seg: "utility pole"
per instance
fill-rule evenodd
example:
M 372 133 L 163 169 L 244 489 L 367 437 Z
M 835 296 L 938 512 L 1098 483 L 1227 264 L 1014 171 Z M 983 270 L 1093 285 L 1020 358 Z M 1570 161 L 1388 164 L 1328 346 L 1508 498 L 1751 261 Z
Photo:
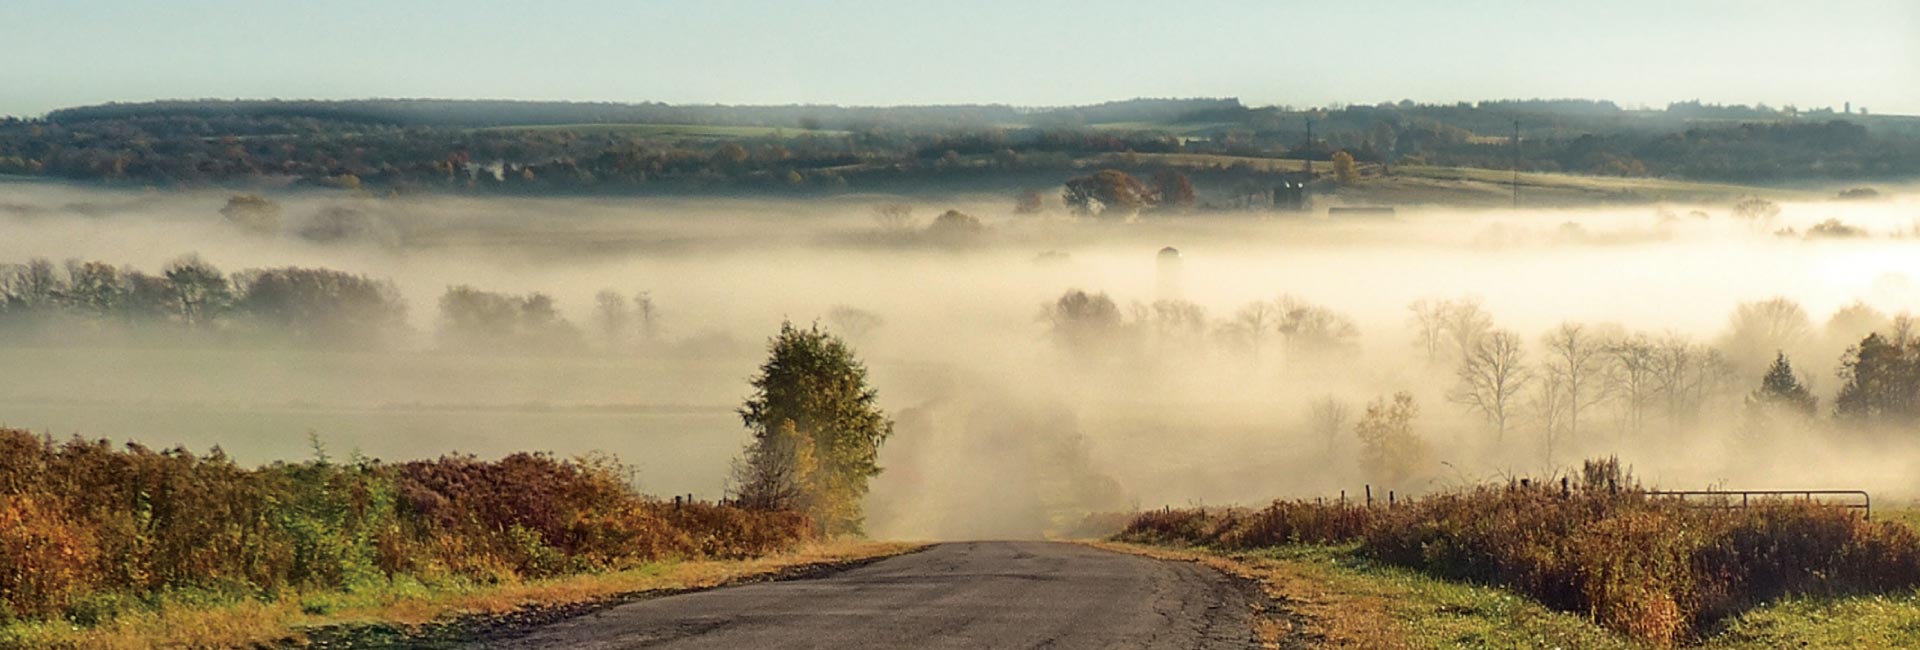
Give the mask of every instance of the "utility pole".
M 1310 115 L 1306 119 L 1306 139 L 1305 170 L 1307 181 L 1310 182 L 1313 180 L 1313 149 L 1312 145 L 1313 141 L 1312 131 L 1313 121 Z
M 1520 121 L 1516 118 L 1513 122 L 1513 136 L 1512 140 L 1513 150 L 1512 177 L 1512 193 L 1513 207 L 1517 209 L 1519 205 L 1519 177 L 1520 151 Z

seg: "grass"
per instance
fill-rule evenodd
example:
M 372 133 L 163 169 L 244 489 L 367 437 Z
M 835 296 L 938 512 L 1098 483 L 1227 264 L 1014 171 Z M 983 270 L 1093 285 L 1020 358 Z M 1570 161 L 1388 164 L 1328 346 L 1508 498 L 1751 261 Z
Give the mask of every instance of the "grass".
M 1095 546 L 1170 560 L 1198 561 L 1259 582 L 1280 608 L 1266 613 L 1258 624 L 1266 647 L 1283 647 L 1302 640 L 1315 647 L 1348 648 L 1631 648 L 1631 643 L 1577 615 L 1553 611 L 1533 601 L 1502 589 L 1450 582 L 1370 561 L 1358 553 L 1356 545 L 1297 545 L 1232 552 L 1198 547 L 1184 549 L 1104 542 Z
M 499 616 L 527 609 L 594 602 L 644 592 L 706 588 L 772 577 L 804 567 L 830 565 L 914 551 L 920 544 L 840 541 L 806 544 L 791 551 L 751 559 L 657 562 L 619 571 L 485 585 L 457 581 L 431 587 L 405 578 L 371 589 L 290 594 L 274 600 L 201 600 L 184 594 L 163 600 L 157 607 L 130 610 L 88 628 L 65 621 L 16 622 L 0 627 L 0 648 L 25 650 L 30 648 L 123 649 L 162 647 L 225 648 L 303 640 L 307 631 L 328 626 L 378 624 L 411 627 L 469 616 Z

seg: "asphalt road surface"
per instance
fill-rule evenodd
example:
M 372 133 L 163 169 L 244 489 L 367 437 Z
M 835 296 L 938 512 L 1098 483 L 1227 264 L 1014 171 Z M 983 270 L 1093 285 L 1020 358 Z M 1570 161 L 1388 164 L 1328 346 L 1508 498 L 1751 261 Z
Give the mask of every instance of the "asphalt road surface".
M 1256 648 L 1251 625 L 1253 593 L 1249 587 L 1211 568 L 1192 563 L 1162 561 L 1063 543 L 1029 542 L 948 543 L 819 578 L 743 585 L 634 602 L 538 628 L 529 635 L 486 643 L 483 647 L 501 649 L 549 648 L 595 650 L 642 648 L 698 649 L 825 648 L 1042 648 L 1065 650 L 1104 648 L 1183 649 Z

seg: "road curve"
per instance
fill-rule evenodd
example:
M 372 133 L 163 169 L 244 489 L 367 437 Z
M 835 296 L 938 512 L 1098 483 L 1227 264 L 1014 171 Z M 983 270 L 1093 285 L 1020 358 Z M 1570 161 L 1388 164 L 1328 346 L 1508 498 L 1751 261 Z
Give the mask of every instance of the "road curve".
M 504 650 L 559 648 L 573 650 L 791 648 L 1044 648 L 1064 650 L 1104 648 L 1200 649 L 1257 647 L 1252 634 L 1252 592 L 1234 579 L 1204 565 L 1156 560 L 1063 543 L 1031 542 L 947 543 L 817 579 L 751 584 L 633 602 L 536 629 L 528 635 L 485 643 L 478 647 Z

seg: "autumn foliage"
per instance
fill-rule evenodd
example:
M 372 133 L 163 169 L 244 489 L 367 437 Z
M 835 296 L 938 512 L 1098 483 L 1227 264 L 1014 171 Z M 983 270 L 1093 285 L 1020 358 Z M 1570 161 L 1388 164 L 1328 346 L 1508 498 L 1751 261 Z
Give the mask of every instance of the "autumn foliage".
M 1452 579 L 1505 586 L 1558 609 L 1586 614 L 1601 624 L 1660 648 L 1697 638 L 1714 623 L 1766 601 L 1797 594 L 1828 595 L 1895 592 L 1920 587 L 1920 537 L 1899 524 L 1868 521 L 1859 512 L 1804 502 L 1766 502 L 1747 508 L 1705 508 L 1599 481 L 1582 486 L 1577 480 L 1570 486 L 1517 483 L 1445 493 L 1395 505 L 1283 500 L 1262 509 L 1191 509 L 1138 513 L 1118 538 L 1132 542 L 1197 544 L 1229 549 L 1245 549 L 1301 543 L 1356 543 L 1360 553 L 1377 560 Z
M 813 527 L 803 515 L 711 504 L 662 502 L 631 493 L 611 461 L 519 453 L 493 462 L 462 455 L 395 464 L 359 459 L 339 464 L 326 458 L 243 469 L 217 449 L 203 458 L 182 449 L 155 451 L 132 443 L 118 450 L 104 441 L 74 440 L 59 443 L 16 430 L 0 430 L 0 618 L 68 618 L 84 624 L 118 608 L 157 602 L 169 593 L 214 593 L 229 598 L 274 598 L 286 593 L 378 587 L 401 576 L 426 583 L 489 584 L 579 572 L 619 569 L 662 559 L 747 557 L 778 551 L 802 541 Z

